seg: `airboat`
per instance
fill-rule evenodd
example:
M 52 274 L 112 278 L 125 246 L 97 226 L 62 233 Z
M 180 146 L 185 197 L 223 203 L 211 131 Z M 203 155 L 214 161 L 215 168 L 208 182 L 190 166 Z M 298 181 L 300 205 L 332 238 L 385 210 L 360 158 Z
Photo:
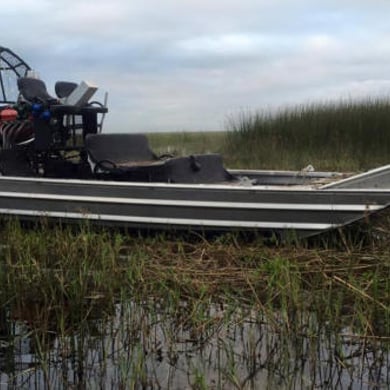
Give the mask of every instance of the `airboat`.
M 390 165 L 355 175 L 331 172 L 244 170 L 225 169 L 220 154 L 204 154 L 184 156 L 157 155 L 150 149 L 146 135 L 137 133 L 117 134 L 103 131 L 103 122 L 107 111 L 107 94 L 102 103 L 92 100 L 98 87 L 88 82 L 57 81 L 54 86 L 55 96 L 49 94 L 45 84 L 23 59 L 6 47 L 0 48 L 0 215 L 17 217 L 23 220 L 42 218 L 67 222 L 86 220 L 99 224 L 139 229 L 161 229 L 207 231 L 254 231 L 284 237 L 291 234 L 297 237 L 310 236 L 353 223 L 388 207 L 390 203 Z

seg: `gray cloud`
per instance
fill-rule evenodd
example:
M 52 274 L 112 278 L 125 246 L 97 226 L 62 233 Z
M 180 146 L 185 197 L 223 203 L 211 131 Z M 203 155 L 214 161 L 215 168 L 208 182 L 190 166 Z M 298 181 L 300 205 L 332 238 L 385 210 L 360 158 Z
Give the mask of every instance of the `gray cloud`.
M 110 113 L 107 118 L 106 131 L 214 130 L 222 128 L 226 117 L 241 110 L 271 108 L 289 104 L 367 95 L 388 94 L 390 76 L 387 69 L 390 57 L 390 26 L 388 22 L 390 3 L 384 0 L 367 1 L 333 0 L 311 2 L 307 0 L 240 0 L 186 0 L 145 1 L 107 0 L 18 0 L 2 10 L 2 45 L 12 48 L 41 73 L 43 79 L 52 86 L 57 79 L 91 80 L 109 92 Z

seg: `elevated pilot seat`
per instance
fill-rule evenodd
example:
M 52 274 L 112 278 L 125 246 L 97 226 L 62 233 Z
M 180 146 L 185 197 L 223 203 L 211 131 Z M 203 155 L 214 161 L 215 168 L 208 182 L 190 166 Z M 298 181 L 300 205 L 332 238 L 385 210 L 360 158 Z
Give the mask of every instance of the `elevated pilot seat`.
M 97 106 L 91 103 L 77 104 L 64 104 L 59 100 L 67 97 L 77 89 L 78 84 L 70 82 L 61 81 L 57 82 L 55 88 L 58 99 L 49 95 L 45 84 L 42 80 L 28 77 L 22 77 L 17 80 L 20 96 L 20 101 L 28 104 L 31 106 L 35 139 L 34 146 L 37 151 L 45 151 L 51 149 L 80 149 L 78 142 L 79 138 L 84 139 L 85 135 L 89 133 L 96 133 L 99 127 L 97 115 L 106 113 L 108 109 L 101 104 Z M 50 118 L 56 119 L 51 122 Z

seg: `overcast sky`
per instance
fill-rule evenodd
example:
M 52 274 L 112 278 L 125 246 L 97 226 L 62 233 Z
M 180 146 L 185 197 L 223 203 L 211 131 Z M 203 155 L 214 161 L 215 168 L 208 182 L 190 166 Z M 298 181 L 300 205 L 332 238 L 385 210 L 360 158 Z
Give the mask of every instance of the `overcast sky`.
M 109 111 L 104 131 L 172 131 L 219 130 L 224 129 L 227 118 L 243 111 L 271 109 L 287 105 L 369 96 L 390 95 L 390 0 L 384 0 L 130 0 L 20 0 L 8 2 L 0 8 L 2 46 L 9 47 L 22 57 L 30 66 L 38 71 L 52 93 L 55 80 L 90 81 L 109 92 Z

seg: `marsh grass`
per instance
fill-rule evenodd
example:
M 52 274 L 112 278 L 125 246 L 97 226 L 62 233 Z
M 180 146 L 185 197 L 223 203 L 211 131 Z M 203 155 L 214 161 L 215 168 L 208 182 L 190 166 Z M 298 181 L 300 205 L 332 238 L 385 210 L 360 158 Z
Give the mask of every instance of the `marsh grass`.
M 1 306 L 12 306 L 17 314 L 37 310 L 36 305 L 44 309 L 44 316 L 62 306 L 69 310 L 70 321 L 79 320 L 78 313 L 90 310 L 96 302 L 116 302 L 126 298 L 162 297 L 174 310 L 183 300 L 187 301 L 192 313 L 187 319 L 204 324 L 202 315 L 212 302 L 219 299 L 237 300 L 250 306 L 258 305 L 271 312 L 277 307 L 286 316 L 301 311 L 312 310 L 318 307 L 318 316 L 326 316 L 325 306 L 331 311 L 324 320 L 339 323 L 341 319 L 332 310 L 342 309 L 357 314 L 351 317 L 355 329 L 370 329 L 373 337 L 388 322 L 389 296 L 390 251 L 388 244 L 390 239 L 389 218 L 377 222 L 378 227 L 372 229 L 372 239 L 365 242 L 348 240 L 343 232 L 338 232 L 344 238 L 333 247 L 329 241 L 324 245 L 305 243 L 276 247 L 267 245 L 260 239 L 248 239 L 233 235 L 218 236 L 210 240 L 195 235 L 192 240 L 177 238 L 173 239 L 163 235 L 140 238 L 117 232 L 103 230 L 86 225 L 78 228 L 41 226 L 26 230 L 16 221 L 6 222 L 0 232 L 5 243 L 0 251 Z M 286 317 L 284 322 L 288 328 L 293 321 Z
M 239 117 L 230 118 L 227 125 L 227 137 L 224 152 L 227 158 L 227 163 L 231 167 L 294 169 L 300 169 L 311 163 L 317 170 L 363 170 L 380 165 L 387 164 L 390 151 L 389 133 L 390 125 L 390 101 L 386 99 L 368 99 L 361 101 L 342 101 L 335 103 L 305 105 L 282 109 L 274 113 L 261 111 L 253 113 L 242 113 Z
M 346 241 L 344 249 L 337 246 L 299 245 L 268 246 L 260 239 L 248 239 L 232 234 L 207 239 L 199 236 L 181 238 L 158 235 L 143 238 L 84 225 L 77 227 L 49 226 L 44 222 L 26 230 L 16 221 L 7 221 L 1 226 L 0 274 L 1 338 L 11 357 L 18 340 L 29 339 L 36 361 L 27 378 L 37 380 L 38 373 L 49 387 L 63 386 L 106 387 L 108 380 L 122 388 L 169 387 L 191 386 L 199 389 L 213 387 L 256 388 L 267 372 L 265 384 L 271 389 L 276 382 L 284 388 L 293 388 L 304 377 L 309 382 L 347 380 L 349 374 L 359 382 L 359 375 L 377 374 L 374 384 L 386 383 L 383 372 L 389 367 L 388 347 L 390 343 L 389 284 L 389 220 L 384 220 L 377 223 L 381 236 L 364 244 Z M 9 325 L 22 322 L 24 329 L 17 337 Z M 20 368 L 11 365 L 10 371 L 20 379 Z M 327 354 L 327 369 L 323 371 L 321 354 Z M 331 361 L 336 371 L 327 372 Z M 366 360 L 359 366 L 356 356 Z M 317 375 L 329 375 L 321 380 Z
M 310 164 L 318 170 L 345 171 L 360 171 L 386 164 L 390 153 L 390 101 L 386 99 L 368 99 L 359 101 L 342 101 L 331 103 L 303 105 L 281 109 L 275 112 L 262 111 L 254 112 L 244 112 L 237 116 L 228 118 L 225 132 L 204 132 L 194 133 L 188 132 L 147 134 L 151 145 L 157 155 L 163 154 L 184 155 L 199 153 L 221 153 L 226 167 L 232 168 L 281 169 L 299 170 Z

